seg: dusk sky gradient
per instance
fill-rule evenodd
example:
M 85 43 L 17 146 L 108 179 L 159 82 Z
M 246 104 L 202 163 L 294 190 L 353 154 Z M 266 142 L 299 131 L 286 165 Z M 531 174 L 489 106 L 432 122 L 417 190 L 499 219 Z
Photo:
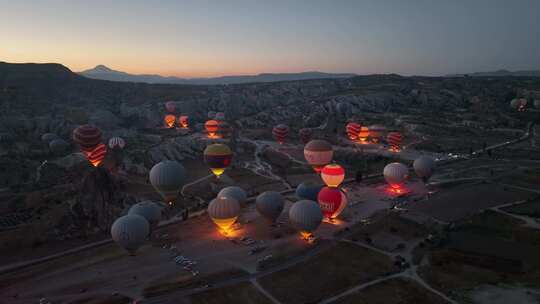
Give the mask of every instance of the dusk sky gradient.
M 540 69 L 540 0 L 338 0 L 334 1 L 304 0 L 260 0 L 96 1 L 25 1 L 0 0 L 0 61 L 15 62 L 59 62 L 77 72 L 101 64 L 119 70 L 138 74 L 142 73 L 194 77 L 302 71 L 351 72 L 360 74 L 395 73 L 406 75 L 438 75 L 507 69 L 513 70 Z

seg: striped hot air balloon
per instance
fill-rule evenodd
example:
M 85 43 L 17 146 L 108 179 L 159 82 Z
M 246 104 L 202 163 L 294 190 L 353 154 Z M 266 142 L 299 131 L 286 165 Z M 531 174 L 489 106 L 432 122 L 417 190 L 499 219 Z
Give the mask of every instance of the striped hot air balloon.
M 167 112 L 171 113 L 175 113 L 176 109 L 176 103 L 173 101 L 168 101 L 165 103 L 165 107 L 167 111 Z
M 164 117 L 164 122 L 165 126 L 169 128 L 173 128 L 175 124 L 176 118 L 176 116 L 171 114 L 169 114 Z
M 276 140 L 279 144 L 283 144 L 285 141 L 287 137 L 289 132 L 289 128 L 288 126 L 283 124 L 279 124 L 274 127 L 272 131 L 272 134 Z
M 217 137 L 217 133 L 219 129 L 219 122 L 215 120 L 208 120 L 205 124 L 205 128 L 209 138 L 215 138 Z
M 134 214 L 129 214 L 116 219 L 111 228 L 111 234 L 112 238 L 119 246 L 128 251 L 130 255 L 135 255 L 136 250 L 144 244 L 150 231 L 150 226 L 147 220 L 142 216 Z
M 100 145 L 102 133 L 100 129 L 94 126 L 86 124 L 87 125 L 82 125 L 78 127 L 74 130 L 72 135 L 74 142 L 79 145 L 80 149 L 83 153 L 87 154 L 91 152 L 96 149 L 99 143 Z
M 212 144 L 208 145 L 204 151 L 204 159 L 205 163 L 209 166 L 212 172 L 218 177 L 220 176 L 231 163 L 233 154 L 229 147 L 223 144 Z
M 325 218 L 329 219 L 333 219 L 337 217 L 345 208 L 348 202 L 347 196 L 345 194 L 341 189 L 332 187 L 323 187 L 318 194 L 318 202 L 323 214 Z
M 307 143 L 311 140 L 313 133 L 312 129 L 308 128 L 303 128 L 299 130 L 299 135 L 300 139 L 304 145 L 305 144 Z
M 325 184 L 329 187 L 338 187 L 343 181 L 345 177 L 345 172 L 344 168 L 337 164 L 329 164 L 324 167 L 323 168 L 321 172 L 321 177 Z
M 327 141 L 323 140 L 312 140 L 305 145 L 304 150 L 304 154 L 305 158 L 310 166 L 312 166 L 314 170 L 318 173 L 322 170 L 322 168 L 326 165 L 332 160 L 333 156 L 333 149 L 331 145 Z
M 107 148 L 105 144 L 101 143 L 94 149 L 94 150 L 89 153 L 86 154 L 86 157 L 91 164 L 95 167 L 98 167 L 104 159 L 107 152 Z
M 215 224 L 221 229 L 226 232 L 234 224 L 240 213 L 240 205 L 238 201 L 233 198 L 229 197 L 218 197 L 213 200 L 210 203 L 207 210 L 210 217 Z
M 397 132 L 390 132 L 387 136 L 387 141 L 391 150 L 397 152 L 401 150 L 402 141 L 402 137 L 401 133 Z
M 123 149 L 125 146 L 125 142 L 123 138 L 119 137 L 113 137 L 109 139 L 108 144 L 109 148 L 112 149 L 117 149 L 115 148 Z
M 217 197 L 229 197 L 233 198 L 238 201 L 241 205 L 244 204 L 247 198 L 247 193 L 241 188 L 237 186 L 228 186 L 219 191 Z
M 362 126 L 359 133 L 358 138 L 361 142 L 365 142 L 367 141 L 369 136 L 370 136 L 370 131 L 368 127 Z
M 285 200 L 282 194 L 278 192 L 274 191 L 266 191 L 261 194 L 257 197 L 255 202 L 257 211 L 265 218 L 270 222 L 274 222 L 280 215 L 284 208 Z
M 189 128 L 189 116 L 183 115 L 182 115 L 178 117 L 178 121 L 181 128 L 185 129 Z
M 346 126 L 346 131 L 347 135 L 350 140 L 356 140 L 360 137 L 359 136 L 361 129 L 361 125 L 357 123 L 353 122 L 349 122 Z

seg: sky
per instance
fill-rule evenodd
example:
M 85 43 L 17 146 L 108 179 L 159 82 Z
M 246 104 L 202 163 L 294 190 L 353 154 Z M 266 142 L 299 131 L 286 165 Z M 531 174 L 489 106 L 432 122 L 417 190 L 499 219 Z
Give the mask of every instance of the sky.
M 314 71 L 335 72 L 350 72 L 359 74 L 394 73 L 405 75 L 439 75 L 503 69 L 515 70 L 540 69 L 540 0 L 213 0 L 140 1 L 136 0 L 50 1 L 36 0 L 0 0 L 0 61 L 13 62 L 53 62 L 62 63 L 74 71 L 81 71 L 102 64 L 114 69 L 136 74 L 155 74 L 184 77 L 203 77 L 265 73 Z

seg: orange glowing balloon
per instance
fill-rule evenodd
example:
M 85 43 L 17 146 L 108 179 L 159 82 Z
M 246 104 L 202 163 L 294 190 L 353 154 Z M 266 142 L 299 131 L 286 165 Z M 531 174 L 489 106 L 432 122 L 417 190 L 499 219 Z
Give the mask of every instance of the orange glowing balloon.
M 182 115 L 181 117 L 180 115 L 178 119 L 180 127 L 185 129 L 189 127 L 189 117 L 185 115 Z
M 173 128 L 175 123 L 176 119 L 175 115 L 169 114 L 164 117 L 165 126 L 169 128 Z
M 216 137 L 217 133 L 219 129 L 219 122 L 215 120 L 208 120 L 205 124 L 205 128 L 208 134 L 208 137 L 212 138 Z

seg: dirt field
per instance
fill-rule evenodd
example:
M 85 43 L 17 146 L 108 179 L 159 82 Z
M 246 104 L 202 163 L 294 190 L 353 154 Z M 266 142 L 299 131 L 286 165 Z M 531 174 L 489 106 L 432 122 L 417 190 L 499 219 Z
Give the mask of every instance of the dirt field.
M 449 302 L 432 293 L 416 283 L 406 279 L 398 278 L 385 281 L 368 287 L 356 293 L 351 294 L 333 303 L 340 304 L 383 304 L 395 303 L 434 304 L 444 304 Z
M 260 292 L 249 282 L 246 282 L 235 285 L 221 288 L 193 295 L 188 298 L 192 304 L 209 304 L 232 303 L 250 303 L 271 304 L 272 302 L 264 295 Z
M 516 201 L 527 199 L 536 196 L 528 192 L 507 188 L 499 185 L 486 183 L 463 185 L 440 191 L 430 199 L 416 202 L 412 202 L 405 207 L 410 211 L 425 214 L 445 222 L 450 222 L 462 219 L 475 213 L 480 210 Z
M 343 291 L 355 285 L 367 282 L 376 278 L 394 271 L 392 262 L 388 257 L 363 248 L 351 243 L 341 242 L 333 247 L 320 253 L 316 256 L 291 268 L 266 276 L 259 280 L 262 286 L 283 303 L 313 303 Z
M 537 199 L 532 201 L 521 204 L 515 206 L 511 206 L 503 208 L 501 209 L 507 212 L 531 217 L 536 218 L 540 218 L 540 199 Z

